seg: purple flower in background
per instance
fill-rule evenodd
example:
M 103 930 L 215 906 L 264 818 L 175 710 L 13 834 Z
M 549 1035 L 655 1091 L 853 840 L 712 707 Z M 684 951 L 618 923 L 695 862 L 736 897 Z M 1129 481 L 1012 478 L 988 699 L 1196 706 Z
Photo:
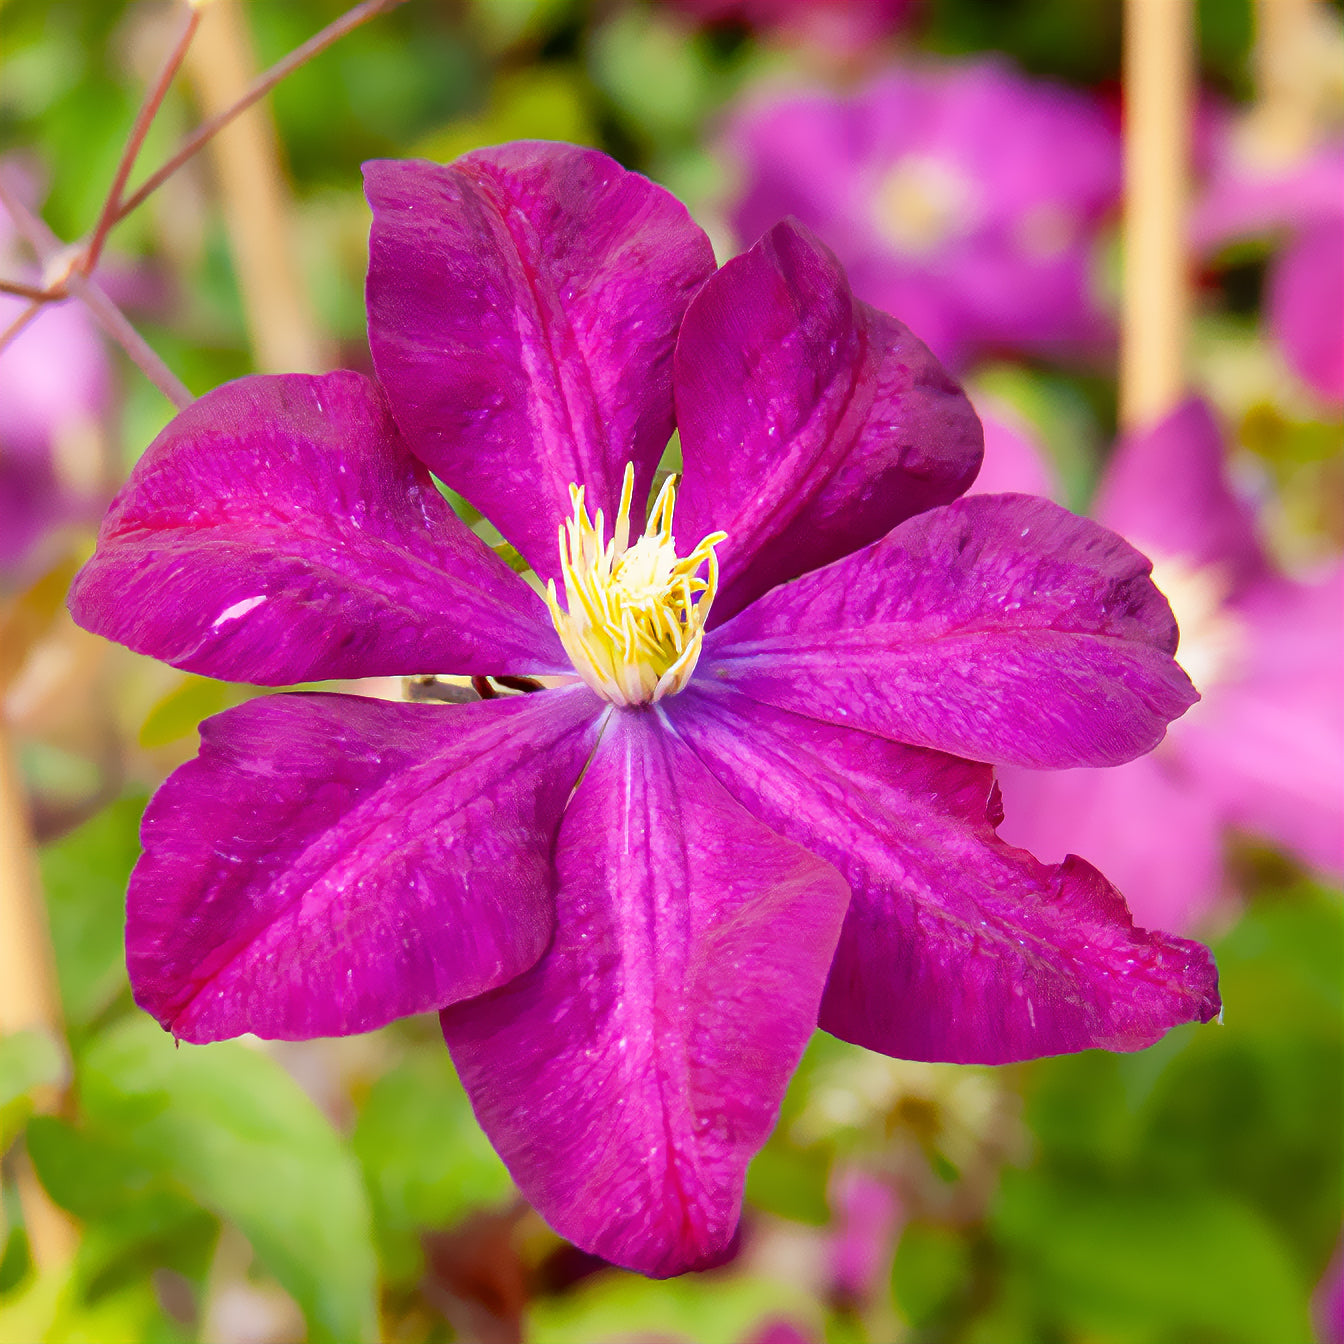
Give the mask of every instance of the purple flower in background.
M 875 1299 L 888 1281 L 904 1213 L 891 1182 L 879 1178 L 858 1167 L 838 1167 L 831 1177 L 830 1201 L 834 1217 L 829 1249 L 831 1292 L 837 1302 L 850 1310 L 858 1310 Z
M 1075 357 L 1080 349 L 1099 348 L 1110 338 L 1110 324 L 1093 293 L 1097 229 L 1118 204 L 1121 187 L 1120 141 L 1115 123 L 1091 97 L 1056 85 L 1026 79 L 997 59 L 962 64 L 900 67 L 854 94 L 799 93 L 764 96 L 742 107 L 728 127 L 727 146 L 742 166 L 742 190 L 733 219 L 742 238 L 751 240 L 784 215 L 793 215 L 823 235 L 841 257 L 858 296 L 903 318 L 944 362 L 960 368 L 983 353 L 1003 350 Z
M 182 1040 L 367 1031 L 402 1015 L 441 1009 L 443 1031 L 479 1119 L 533 1205 L 580 1247 L 652 1275 L 714 1263 L 734 1234 L 745 1175 L 814 1026 L 895 1056 L 997 1062 L 1093 1046 L 1132 1050 L 1218 1008 L 1214 969 L 1203 947 L 1134 928 L 1120 896 L 1084 862 L 1045 866 L 995 836 L 1000 807 L 989 760 L 1049 767 L 1114 764 L 1151 748 L 1195 696 L 1171 657 L 1176 629 L 1141 556 L 1118 538 L 1042 499 L 958 499 L 980 465 L 980 428 L 963 394 L 902 324 L 854 299 L 836 260 L 802 227 L 785 223 L 716 272 L 707 239 L 672 196 L 593 150 L 530 142 L 473 153 L 451 164 L 372 162 L 365 179 L 374 218 L 367 300 L 378 386 L 354 374 L 248 378 L 216 390 L 179 415 L 147 452 L 113 507 L 71 602 L 80 623 L 194 672 L 272 684 L 429 671 L 556 678 L 550 689 L 453 709 L 311 693 L 261 698 L 204 723 L 201 751 L 151 801 L 129 896 L 128 959 L 137 1001 Z M 484 511 L 547 586 L 545 599 L 456 518 L 429 472 Z M 676 421 L 685 479 L 660 491 L 641 537 L 637 516 Z
M 0 354 L 0 587 L 23 582 L 51 558 L 43 547 L 53 530 L 63 523 L 95 520 L 109 497 L 103 490 L 102 424 L 112 392 L 108 357 L 86 311 L 76 302 L 48 305 Z M 5 260 L 13 247 L 9 216 L 0 210 L 0 267 L 6 274 L 20 274 L 20 267 Z M 0 294 L 0 332 L 8 328 L 25 310 L 27 301 Z
M 1224 886 L 1222 838 L 1230 826 L 1270 839 L 1307 865 L 1337 878 L 1344 870 L 1344 567 L 1337 563 L 1308 583 L 1288 578 L 1268 559 L 1257 538 L 1251 511 L 1229 486 L 1222 435 L 1205 404 L 1192 400 L 1150 431 L 1121 440 L 1099 487 L 1093 514 L 1153 559 L 1155 580 L 1169 599 L 1182 629 L 1177 656 L 1203 696 L 1154 753 L 1113 770 L 1074 770 L 1049 774 L 1012 768 L 1000 772 L 1009 807 L 1001 831 L 1007 839 L 1048 858 L 1074 852 L 1101 866 L 1123 892 L 1139 923 L 1185 930 L 1206 913 Z M 996 450 L 995 436 L 987 433 L 987 461 Z
M 1285 239 L 1268 270 L 1265 303 L 1270 328 L 1294 371 L 1324 399 L 1344 403 L 1344 141 L 1333 142 L 1296 159 L 1266 159 L 1266 151 L 1254 152 L 1239 133 L 1244 127 L 1229 119 L 1219 125 L 1210 171 L 1193 217 L 1194 242 L 1206 253 L 1238 239 L 1277 234 Z

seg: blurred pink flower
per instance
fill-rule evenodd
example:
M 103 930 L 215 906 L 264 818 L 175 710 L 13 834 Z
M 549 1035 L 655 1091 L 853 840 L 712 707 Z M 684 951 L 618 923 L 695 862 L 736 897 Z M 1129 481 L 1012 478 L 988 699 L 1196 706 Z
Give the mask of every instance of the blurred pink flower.
M 85 310 L 73 301 L 48 305 L 0 354 L 0 583 L 20 581 L 43 562 L 43 543 L 54 526 L 79 518 L 95 520 L 108 502 L 101 488 L 100 423 L 110 401 L 111 379 L 108 355 Z M 9 218 L 0 210 L 0 274 L 32 281 L 15 262 Z M 24 300 L 0 294 L 0 332 L 7 330 L 28 305 Z
M 727 144 L 742 166 L 742 189 L 733 221 L 747 244 L 783 215 L 795 215 L 817 231 L 845 263 L 856 293 L 910 325 L 944 362 L 960 368 L 987 350 L 1024 351 L 1059 356 L 1105 345 L 1112 328 L 1092 289 L 1098 229 L 1119 203 L 1122 157 L 1117 126 L 1097 101 L 1078 91 L 1026 78 L 993 57 L 966 63 L 896 67 L 855 94 L 812 92 L 760 97 L 741 106 L 728 127 Z
M 1195 210 L 1192 224 L 1195 245 L 1206 254 L 1234 240 L 1270 234 L 1282 235 L 1285 241 L 1273 260 L 1267 278 L 1266 317 L 1292 368 L 1318 393 L 1331 401 L 1344 401 L 1344 141 L 1332 142 L 1297 160 L 1268 162 L 1246 149 L 1240 124 L 1229 119 L 1220 123 L 1214 137 L 1209 176 Z
M 1082 769 L 1045 773 L 1013 767 L 999 769 L 1008 811 L 999 834 L 1050 862 L 1074 851 L 1111 874 L 1140 925 L 1187 929 L 1209 909 L 1224 886 L 1222 839 L 1228 827 L 1242 829 L 1273 841 L 1306 865 L 1335 877 L 1344 871 L 1344 821 L 1340 809 L 1344 774 L 1344 566 L 1337 562 L 1309 583 L 1288 577 L 1270 561 L 1257 539 L 1252 512 L 1229 485 L 1222 434 L 1205 404 L 1191 400 L 1149 432 L 1121 440 L 1100 485 L 1092 513 L 1154 559 L 1154 577 L 1170 601 L 1182 632 L 1177 656 L 1203 696 L 1151 755 L 1109 771 Z M 986 433 L 986 463 L 1006 441 L 998 430 Z M 996 488 L 1007 486 L 1010 468 L 991 467 Z M 1008 446 L 1017 453 L 1025 441 L 1017 434 Z
M 889 1274 L 901 1221 L 901 1207 L 890 1184 L 859 1168 L 841 1168 L 833 1175 L 830 1198 L 834 1215 L 830 1246 L 830 1272 L 833 1292 L 842 1303 L 861 1306 L 872 1300 Z

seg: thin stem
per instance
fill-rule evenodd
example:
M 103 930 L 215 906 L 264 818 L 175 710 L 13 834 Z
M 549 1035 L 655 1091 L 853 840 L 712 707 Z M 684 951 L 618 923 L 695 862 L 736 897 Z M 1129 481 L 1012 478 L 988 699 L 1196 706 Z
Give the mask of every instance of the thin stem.
M 102 287 L 90 278 L 72 272 L 67 282 L 72 294 L 82 300 L 110 338 L 120 345 L 129 357 L 179 411 L 189 405 L 196 399 L 129 321 Z
M 0 355 L 7 347 L 40 313 L 48 300 L 48 296 L 44 293 L 34 299 L 0 335 Z
M 1120 416 L 1123 427 L 1134 428 L 1152 423 L 1172 408 L 1185 389 L 1185 348 L 1189 306 L 1189 282 L 1185 239 L 1187 178 L 1194 60 L 1191 0 L 1126 0 L 1123 79 L 1125 127 L 1124 273 L 1120 374 Z
M 80 274 L 72 264 L 70 270 L 53 285 L 53 290 L 62 282 L 71 293 L 82 300 L 107 333 L 179 410 L 195 399 L 134 328 L 102 288 L 93 280 Z M 7 182 L 4 173 L 0 170 L 0 203 L 9 213 L 17 230 L 46 266 L 63 249 L 63 245 L 40 218 L 28 210 Z M 41 305 L 36 300 L 29 311 L 35 314 Z M 15 333 L 12 327 L 6 338 Z
M 0 280 L 0 292 L 32 300 L 40 304 L 61 296 L 53 293 L 46 288 L 22 283 Z
M 127 181 L 152 123 L 185 56 L 201 20 L 201 9 L 189 3 L 179 35 L 168 54 L 156 80 L 150 88 L 138 112 L 98 219 L 80 264 L 80 269 L 86 276 L 91 273 L 99 260 L 108 232 L 120 216 L 118 212 Z
M 222 128 L 264 96 L 286 76 L 330 45 L 372 18 L 401 4 L 406 0 L 364 0 L 256 78 L 238 101 L 203 124 L 186 139 L 168 161 L 152 174 L 116 211 L 114 222 L 119 222 L 135 209 Z

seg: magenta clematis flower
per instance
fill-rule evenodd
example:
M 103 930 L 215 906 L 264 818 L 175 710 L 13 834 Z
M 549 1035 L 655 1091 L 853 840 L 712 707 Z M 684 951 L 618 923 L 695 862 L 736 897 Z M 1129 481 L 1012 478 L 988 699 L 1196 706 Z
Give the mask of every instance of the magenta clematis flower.
M 794 215 L 823 235 L 844 262 L 857 295 L 908 321 L 943 362 L 960 368 L 982 354 L 998 350 L 1076 357 L 1078 349 L 1101 348 L 1110 338 L 1111 326 L 1093 290 L 1098 227 L 1119 205 L 1122 149 L 1115 122 L 1088 95 L 1021 76 L 999 59 L 897 68 L 854 94 L 815 93 L 765 96 L 743 106 L 727 128 L 727 149 L 740 164 L 744 186 L 733 217 L 741 236 L 751 240 L 784 215 Z
M 1100 766 L 1148 750 L 1195 696 L 1172 658 L 1176 629 L 1139 553 L 1098 526 L 1030 497 L 958 500 L 980 464 L 980 428 L 963 394 L 901 323 L 853 299 L 837 261 L 800 225 L 785 223 L 716 272 L 707 240 L 671 195 L 592 150 L 533 142 L 473 153 L 449 165 L 380 161 L 365 168 L 374 221 L 367 298 L 378 386 L 354 374 L 247 378 L 216 390 L 180 414 L 151 447 L 113 506 L 71 602 L 83 625 L 200 674 L 271 683 L 431 671 L 548 679 L 549 689 L 454 708 L 305 693 L 258 699 L 203 723 L 201 750 L 151 800 L 128 902 L 128 962 L 137 1001 L 179 1038 L 202 1043 L 248 1031 L 283 1038 L 366 1031 L 404 1014 L 435 1010 L 478 1117 L 529 1201 L 579 1247 L 652 1275 L 714 1263 L 734 1234 L 747 1162 L 767 1137 L 788 1079 L 816 1025 L 876 1049 L 923 1059 L 1001 1061 L 1092 1046 L 1130 1050 L 1218 1009 L 1215 972 L 1203 947 L 1133 927 L 1120 896 L 1084 862 L 1047 866 L 996 838 L 999 802 L 989 761 Z M 488 515 L 545 584 L 545 599 L 458 520 L 432 482 L 431 471 Z M 636 518 L 676 421 L 685 479 L 662 488 L 641 536 Z
M 1344 142 L 1336 141 L 1288 160 L 1246 142 L 1245 125 L 1224 117 L 1217 124 L 1209 174 L 1195 209 L 1192 227 L 1197 246 L 1208 252 L 1237 239 L 1278 234 L 1285 240 L 1269 266 L 1265 297 L 1268 325 L 1294 371 L 1325 400 L 1344 403 Z
M 1344 565 L 1336 562 L 1308 581 L 1289 578 L 1270 561 L 1257 538 L 1251 509 L 1229 486 L 1222 435 L 1206 405 L 1191 400 L 1150 431 L 1121 440 L 1097 492 L 1094 514 L 1153 558 L 1155 580 L 1170 600 L 1182 630 L 1178 656 L 1204 697 L 1172 730 L 1156 752 L 1113 770 L 1072 770 L 1047 774 L 1010 767 L 1000 773 L 1008 804 L 1002 835 L 1048 858 L 1078 852 L 1118 882 L 1139 922 L 1186 930 L 1206 914 L 1226 886 L 1222 852 L 1224 833 L 1234 827 L 1272 840 L 1305 864 L 1337 879 L 1344 871 L 1344 820 L 1339 803 L 1344 774 Z M 1000 445 L 987 433 L 987 454 L 1009 445 L 1003 460 L 1018 462 L 1022 444 Z

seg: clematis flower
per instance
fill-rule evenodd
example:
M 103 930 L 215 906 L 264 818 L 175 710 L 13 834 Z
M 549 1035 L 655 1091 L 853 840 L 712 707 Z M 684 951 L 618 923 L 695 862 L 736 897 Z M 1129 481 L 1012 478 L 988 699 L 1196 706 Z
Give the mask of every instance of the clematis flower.
M 823 234 L 845 264 L 857 295 L 906 320 L 946 364 L 960 368 L 986 352 L 1001 350 L 1074 357 L 1079 349 L 1103 348 L 1112 328 L 1093 289 L 1099 227 L 1118 206 L 1122 179 L 1120 139 L 1112 119 L 1086 94 L 1023 77 L 999 59 L 954 64 L 898 66 L 857 92 L 841 95 L 825 92 L 762 95 L 744 104 L 729 123 L 725 144 L 743 174 L 733 220 L 743 238 L 754 238 L 781 216 L 793 215 Z
M 1292 156 L 1247 134 L 1256 126 L 1223 117 L 1216 124 L 1210 168 L 1195 209 L 1192 226 L 1196 246 L 1208 254 L 1235 240 L 1278 235 L 1283 241 L 1271 262 L 1266 281 L 1266 310 L 1269 327 L 1291 367 L 1319 395 L 1330 402 L 1344 402 L 1344 141 L 1336 140 Z
M 1113 763 L 1149 749 L 1195 696 L 1171 657 L 1176 629 L 1140 555 L 1115 536 L 1038 498 L 959 499 L 980 464 L 980 428 L 963 394 L 902 324 L 854 299 L 837 262 L 805 228 L 787 222 L 716 272 L 708 241 L 674 197 L 594 151 L 533 142 L 472 153 L 449 165 L 376 161 L 365 168 L 373 225 L 367 295 L 377 385 L 356 375 L 253 377 L 217 389 L 181 413 L 151 446 L 113 506 L 71 598 L 79 622 L 204 675 L 269 683 L 426 672 L 546 679 L 549 689 L 452 708 L 309 693 L 260 698 L 203 723 L 201 750 L 151 800 L 128 900 L 128 963 L 137 1001 L 183 1041 L 350 1033 L 434 1009 L 481 1123 L 535 1208 L 578 1246 L 651 1275 L 714 1263 L 738 1221 L 745 1169 L 772 1127 L 784 1088 L 815 1026 L 897 1056 L 996 1062 L 1093 1046 L 1133 1050 L 1218 1009 L 1214 970 L 1203 947 L 1133 927 L 1120 896 L 1087 864 L 1044 865 L 998 840 L 993 759 L 1045 766 Z M 545 599 L 457 518 L 430 473 L 487 515 L 545 585 Z M 685 477 L 663 488 L 643 532 L 637 515 L 676 422 Z
M 1075 852 L 1100 865 L 1121 886 L 1138 921 L 1183 930 L 1195 925 L 1226 888 L 1222 840 L 1233 827 L 1269 839 L 1308 866 L 1336 878 L 1344 873 L 1344 825 L 1339 802 L 1344 770 L 1344 566 L 1336 562 L 1305 581 L 1282 573 L 1260 545 L 1251 508 L 1229 485 L 1222 433 L 1205 403 L 1191 400 L 1149 431 L 1125 438 L 1118 444 L 1097 492 L 1094 515 L 1152 556 L 1156 581 L 1170 600 L 1182 632 L 1177 656 L 1204 696 L 1152 754 L 1113 770 L 1072 770 L 1048 774 L 1009 767 L 1000 776 L 1009 803 L 1002 834 L 1047 859 Z M 1023 444 L 997 443 L 987 434 L 987 457 L 996 450 L 1019 471 Z

